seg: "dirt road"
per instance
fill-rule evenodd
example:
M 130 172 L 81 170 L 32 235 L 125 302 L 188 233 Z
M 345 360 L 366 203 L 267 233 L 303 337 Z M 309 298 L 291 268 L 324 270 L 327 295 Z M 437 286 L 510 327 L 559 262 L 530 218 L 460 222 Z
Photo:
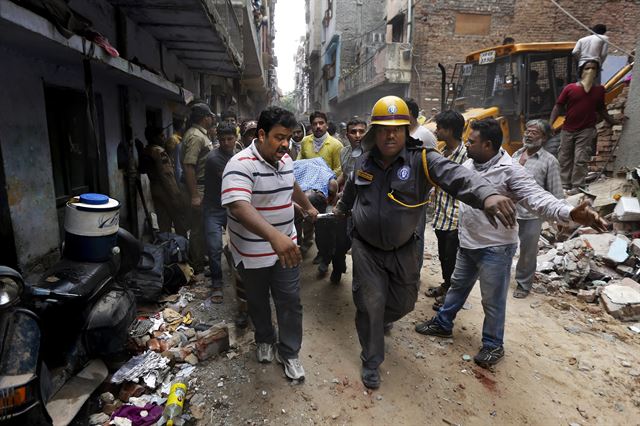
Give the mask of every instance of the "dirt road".
M 386 359 L 381 368 L 383 381 L 379 391 L 367 391 L 360 382 L 359 346 L 355 332 L 350 273 L 346 274 L 338 287 L 316 277 L 312 250 L 305 260 L 302 287 L 304 314 L 304 340 L 301 357 L 307 375 L 305 383 L 293 385 L 287 381 L 279 364 L 263 365 L 255 362 L 254 345 L 244 344 L 233 359 L 222 357 L 200 364 L 197 374 L 197 392 L 207 400 L 199 424 L 301 424 L 488 425 L 521 424 L 540 425 L 640 425 L 640 336 L 604 313 L 589 314 L 587 306 L 572 296 L 545 296 L 534 294 L 523 300 L 508 299 L 505 348 L 507 357 L 491 372 L 462 359 L 464 354 L 474 356 L 481 344 L 482 310 L 477 285 L 469 299 L 469 309 L 459 312 L 453 339 L 429 338 L 413 332 L 414 323 L 433 315 L 432 300 L 421 294 L 414 312 L 398 322 L 387 339 Z M 439 264 L 436 255 L 425 261 L 421 289 L 440 283 Z M 233 308 L 231 289 L 227 287 L 225 307 L 208 312 L 214 317 L 229 319 Z M 427 231 L 427 253 L 436 253 L 435 238 Z

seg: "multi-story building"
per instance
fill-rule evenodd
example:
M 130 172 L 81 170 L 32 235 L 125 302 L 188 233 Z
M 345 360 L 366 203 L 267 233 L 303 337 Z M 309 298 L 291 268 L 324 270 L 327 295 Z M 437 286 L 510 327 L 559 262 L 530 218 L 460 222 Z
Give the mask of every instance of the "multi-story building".
M 327 0 L 306 0 L 306 11 L 307 32 L 306 39 L 306 58 L 308 67 L 309 101 L 309 109 L 317 109 L 327 111 L 337 120 L 344 120 L 355 113 L 350 104 L 341 104 L 344 94 L 350 95 L 359 88 L 360 82 L 352 84 L 347 90 L 343 89 L 343 76 L 357 73 L 362 66 L 385 42 L 385 18 L 383 13 L 385 0 L 347 0 L 343 1 Z
M 299 117 L 309 111 L 309 69 L 307 65 L 305 51 L 305 46 L 306 38 L 302 37 L 294 58 L 295 64 L 295 84 L 294 88 L 295 112 Z
M 208 100 L 216 112 L 238 107 L 240 115 L 255 116 L 275 92 L 274 62 L 272 49 L 274 0 L 266 2 L 243 0 L 115 0 L 69 1 L 68 19 L 58 18 L 45 9 L 25 9 L 26 2 L 0 0 L 0 102 L 0 263 L 26 271 L 35 265 L 45 265 L 58 254 L 62 239 L 64 205 L 69 198 L 84 192 L 103 192 L 121 202 L 121 225 L 137 235 L 142 234 L 144 218 L 136 188 L 136 179 L 141 179 L 147 202 L 151 204 L 146 177 L 137 175 L 134 140 L 144 141 L 144 130 L 148 124 L 170 128 L 173 119 L 188 115 L 187 103 L 194 99 Z M 105 49 L 105 39 L 110 41 L 120 54 Z

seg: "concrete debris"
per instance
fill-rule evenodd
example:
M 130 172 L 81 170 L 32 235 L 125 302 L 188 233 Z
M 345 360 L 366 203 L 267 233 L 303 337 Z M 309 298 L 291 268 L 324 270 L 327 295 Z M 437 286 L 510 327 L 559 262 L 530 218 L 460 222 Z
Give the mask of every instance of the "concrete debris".
M 630 279 L 625 279 L 619 284 L 612 284 L 606 287 L 603 292 L 613 303 L 620 304 L 636 304 L 640 303 L 640 285 L 632 280 Z
M 617 236 L 610 246 L 607 254 L 606 259 L 611 262 L 616 264 L 623 263 L 627 260 L 628 256 L 627 250 L 628 246 L 628 241 L 625 237 L 621 236 Z
M 635 221 L 640 221 L 640 204 L 637 197 L 624 197 L 624 196 L 619 199 L 617 204 L 614 210 L 614 214 L 617 220 L 624 222 Z
M 581 300 L 586 303 L 595 303 L 598 297 L 598 292 L 595 290 L 582 290 L 582 289 L 578 291 L 578 295 L 577 296 L 579 300 Z
M 615 318 L 624 321 L 636 321 L 640 320 L 640 284 L 629 278 L 625 278 L 619 282 L 610 285 L 604 288 L 601 298 L 604 307 L 607 312 Z

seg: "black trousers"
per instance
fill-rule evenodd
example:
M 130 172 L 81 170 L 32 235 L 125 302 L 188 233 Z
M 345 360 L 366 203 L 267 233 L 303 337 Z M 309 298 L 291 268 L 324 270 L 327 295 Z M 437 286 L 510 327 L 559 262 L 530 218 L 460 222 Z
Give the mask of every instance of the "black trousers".
M 457 253 L 459 245 L 458 234 L 457 229 L 449 231 L 435 230 L 434 231 L 438 241 L 438 253 L 441 267 L 443 282 L 442 287 L 446 290 L 451 286 L 451 277 L 455 268 Z
M 321 258 L 321 262 L 327 265 L 332 264 L 334 272 L 346 273 L 346 254 L 351 246 L 351 238 L 349 234 L 347 222 L 350 218 L 337 219 L 328 220 L 320 220 L 315 223 L 315 239 L 319 254 Z
M 300 299 L 300 271 L 299 266 L 292 268 L 283 268 L 278 260 L 272 267 L 253 269 L 245 269 L 242 262 L 238 266 L 238 271 L 245 286 L 248 305 L 248 312 L 255 328 L 255 343 L 275 343 L 276 336 L 271 317 L 270 294 L 274 301 L 278 326 L 278 352 L 285 359 L 297 358 L 302 342 L 302 307 Z
M 356 309 L 356 326 L 360 343 L 362 348 L 361 357 L 364 367 L 373 369 L 377 368 L 384 360 L 384 324 L 397 321 L 413 310 L 417 298 L 419 281 L 418 258 L 413 239 L 402 247 L 392 251 L 383 251 L 375 248 L 354 236 L 352 248 L 353 268 L 353 296 Z

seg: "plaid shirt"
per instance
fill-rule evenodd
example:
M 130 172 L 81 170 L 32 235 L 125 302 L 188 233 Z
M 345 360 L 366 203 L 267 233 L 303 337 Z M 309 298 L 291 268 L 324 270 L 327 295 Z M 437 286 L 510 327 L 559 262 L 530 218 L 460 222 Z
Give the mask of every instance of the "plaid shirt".
M 531 175 L 535 179 L 536 183 L 559 199 L 564 199 L 562 187 L 558 160 L 551 154 L 542 147 L 537 152 L 527 158 L 523 166 Z M 517 206 L 517 218 L 525 220 L 536 219 L 540 216 L 531 212 L 519 203 Z M 521 158 L 526 149 L 523 147 L 514 153 L 512 157 L 514 162 L 520 163 Z
M 434 194 L 435 204 L 435 212 L 432 224 L 434 229 L 444 231 L 451 231 L 458 228 L 458 217 L 459 201 L 436 186 Z M 455 163 L 462 164 L 467 160 L 467 151 L 463 143 L 461 143 L 452 154 L 447 158 Z

